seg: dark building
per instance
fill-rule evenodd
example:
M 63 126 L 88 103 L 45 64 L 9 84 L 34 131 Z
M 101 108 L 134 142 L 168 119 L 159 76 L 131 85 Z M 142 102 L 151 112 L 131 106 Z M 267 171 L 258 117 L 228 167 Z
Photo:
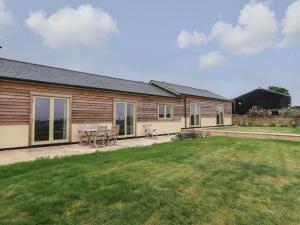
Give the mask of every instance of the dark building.
M 235 98 L 233 104 L 233 112 L 234 114 L 243 115 L 247 113 L 253 106 L 258 106 L 265 109 L 271 110 L 273 115 L 278 115 L 278 111 L 283 108 L 286 107 L 291 104 L 291 96 L 289 95 L 284 94 L 265 89 L 261 88 L 257 88 L 257 89 L 247 93 Z

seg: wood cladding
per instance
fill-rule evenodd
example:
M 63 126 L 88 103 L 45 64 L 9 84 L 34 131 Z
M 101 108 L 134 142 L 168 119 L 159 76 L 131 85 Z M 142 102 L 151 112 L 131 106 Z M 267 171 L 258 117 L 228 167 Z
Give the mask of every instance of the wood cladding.
M 29 124 L 30 118 L 30 93 L 35 92 L 56 95 L 68 95 L 72 97 L 71 109 L 72 119 L 72 123 L 90 123 L 113 122 L 113 109 L 115 101 L 126 101 L 136 103 L 136 109 L 137 121 L 158 121 L 158 104 L 169 104 L 173 106 L 173 120 L 177 120 L 184 117 L 184 98 L 173 98 L 154 96 L 150 96 L 134 94 L 113 92 L 98 90 L 76 88 L 51 85 L 8 81 L 4 80 L 0 80 L 0 124 Z M 202 116 L 215 116 L 216 110 L 216 104 L 225 104 L 225 114 L 231 114 L 231 102 L 213 100 L 202 98 L 187 98 L 187 105 L 191 102 L 197 101 L 201 102 Z M 187 106 L 187 116 L 189 116 L 189 104 Z
M 216 117 L 216 106 L 219 105 L 224 105 L 224 112 L 225 116 L 231 116 L 232 114 L 232 104 L 230 101 L 211 99 L 200 97 L 187 97 L 187 115 L 189 118 L 190 114 L 190 109 L 189 107 L 190 103 L 199 103 L 201 108 L 201 110 L 200 112 L 202 117 L 207 117 L 205 118 L 212 117 Z
M 72 96 L 72 123 L 90 123 L 113 122 L 113 106 L 115 101 L 123 101 L 136 102 L 137 121 L 158 121 L 158 103 L 174 105 L 174 120 L 178 117 L 183 117 L 182 113 L 184 106 L 183 101 L 179 99 L 155 96 L 146 96 L 123 93 L 94 90 L 74 88 L 65 87 L 50 85 L 15 82 L 0 80 L 0 124 L 28 124 L 30 116 L 30 92 L 36 92 L 48 94 L 63 95 L 68 95 Z

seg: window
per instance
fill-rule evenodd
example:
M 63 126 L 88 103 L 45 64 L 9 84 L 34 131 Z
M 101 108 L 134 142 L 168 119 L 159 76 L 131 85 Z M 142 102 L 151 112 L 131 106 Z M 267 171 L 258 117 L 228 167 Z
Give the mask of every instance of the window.
M 217 125 L 223 125 L 224 123 L 224 106 L 222 105 L 217 105 L 217 111 L 216 109 L 217 117 Z
M 191 103 L 190 106 L 190 122 L 191 126 L 200 126 L 200 104 L 198 103 Z
M 162 119 L 171 119 L 172 117 L 172 106 L 170 105 L 164 105 L 160 104 L 159 107 L 159 118 Z

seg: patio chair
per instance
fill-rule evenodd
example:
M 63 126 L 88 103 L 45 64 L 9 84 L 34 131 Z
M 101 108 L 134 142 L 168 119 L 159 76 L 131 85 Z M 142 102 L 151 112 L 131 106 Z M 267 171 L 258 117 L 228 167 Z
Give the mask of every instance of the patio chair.
M 89 142 L 89 137 L 86 131 L 86 126 L 84 125 L 79 125 L 78 130 L 79 137 L 79 141 L 81 145 L 88 144 Z
M 116 125 L 112 126 L 110 131 L 108 135 L 108 140 L 109 144 L 111 144 L 115 145 L 117 141 L 119 133 L 120 126 L 119 125 Z
M 158 137 L 158 135 L 156 131 L 157 131 L 157 129 L 153 129 L 151 124 L 147 125 L 143 125 L 144 129 L 145 135 L 148 139 L 150 136 L 153 140 L 154 137 Z
M 97 126 L 97 130 L 92 139 L 92 146 L 94 146 L 96 148 L 100 146 L 104 147 L 106 143 L 107 131 L 107 126 Z M 100 145 L 97 144 L 100 143 Z

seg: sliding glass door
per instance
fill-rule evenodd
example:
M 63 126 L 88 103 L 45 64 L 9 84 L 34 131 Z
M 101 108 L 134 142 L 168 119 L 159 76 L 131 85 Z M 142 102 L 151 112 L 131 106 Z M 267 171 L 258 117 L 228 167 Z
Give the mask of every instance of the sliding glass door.
M 40 97 L 36 96 L 33 100 L 33 111 L 32 109 L 33 114 L 32 127 L 32 144 L 48 144 L 55 143 L 64 142 L 68 141 L 69 107 L 68 108 L 69 103 L 69 99 L 65 98 L 45 97 Z
M 126 119 L 126 103 L 115 103 L 115 124 L 118 125 L 119 125 L 119 135 L 121 136 L 125 135 Z
M 53 119 L 53 140 L 67 140 L 68 122 L 68 100 L 66 99 L 54 99 Z
M 34 130 L 33 134 L 34 138 L 34 142 L 49 142 L 50 140 L 50 98 L 38 97 L 36 99 L 35 97 L 34 120 Z
M 115 109 L 114 122 L 115 124 L 120 126 L 119 136 L 134 136 L 135 134 L 135 104 L 133 103 L 122 102 L 119 102 L 115 103 Z
M 217 119 L 216 117 L 217 121 L 217 125 L 224 125 L 224 106 L 222 105 L 217 105 L 217 111 L 216 109 Z

